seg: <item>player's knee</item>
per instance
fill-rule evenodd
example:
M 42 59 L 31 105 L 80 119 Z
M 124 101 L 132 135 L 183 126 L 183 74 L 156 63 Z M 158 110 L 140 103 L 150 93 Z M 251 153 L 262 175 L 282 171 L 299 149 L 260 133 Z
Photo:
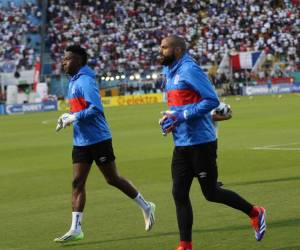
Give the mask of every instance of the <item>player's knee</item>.
M 119 178 L 115 176 L 109 176 L 111 177 L 106 177 L 106 181 L 109 185 L 114 186 L 118 186 L 119 180 Z
M 203 192 L 204 196 L 207 201 L 214 202 L 216 201 L 216 192 L 213 190 L 208 190 L 210 191 Z
M 211 194 L 207 194 L 209 195 L 205 195 L 206 200 L 210 202 L 215 202 L 216 200 L 215 201 L 215 196 Z
M 74 178 L 72 182 L 72 186 L 73 190 L 80 190 L 84 188 L 84 183 L 79 179 L 81 178 Z

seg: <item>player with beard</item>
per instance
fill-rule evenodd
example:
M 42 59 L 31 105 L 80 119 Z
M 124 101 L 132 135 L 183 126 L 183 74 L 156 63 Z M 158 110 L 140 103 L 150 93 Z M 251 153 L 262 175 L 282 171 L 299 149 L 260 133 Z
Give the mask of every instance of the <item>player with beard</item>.
M 125 178 L 119 175 L 115 162 L 115 157 L 112 144 L 112 136 L 106 120 L 95 78 L 95 72 L 87 66 L 87 54 L 85 49 L 77 45 L 73 45 L 66 48 L 62 64 L 64 70 L 70 77 L 69 84 L 68 97 L 70 105 L 70 113 L 65 113 L 59 117 L 56 130 L 59 131 L 73 124 L 73 148 L 72 152 L 73 166 L 72 197 L 72 223 L 69 231 L 62 236 L 53 241 L 62 243 L 71 241 L 82 240 L 84 237 L 81 227 L 82 217 L 86 199 L 85 185 L 93 162 L 95 162 L 98 168 L 105 178 L 107 183 L 117 188 L 130 198 L 135 201 L 142 210 L 145 222 L 145 230 L 149 232 L 154 224 L 155 220 L 154 214 L 155 210 L 155 205 L 151 202 L 146 201 L 134 186 Z
M 172 132 L 175 146 L 173 151 L 172 164 L 172 177 L 173 185 L 172 192 L 176 207 L 176 212 L 180 236 L 180 240 L 177 250 L 192 250 L 192 235 L 193 213 L 189 193 L 193 179 L 196 177 L 200 185 L 203 194 L 208 201 L 224 204 L 241 211 L 250 217 L 251 222 L 254 228 L 256 240 L 260 241 L 263 237 L 266 229 L 265 214 L 265 208 L 253 205 L 234 192 L 220 187 L 217 184 L 218 173 L 216 161 L 217 155 L 216 151 L 217 147 L 216 136 L 210 112 L 219 105 L 219 101 L 215 91 L 207 76 L 195 61 L 191 57 L 187 52 L 186 44 L 184 39 L 175 35 L 164 38 L 161 42 L 160 48 L 161 64 L 164 65 L 163 72 L 166 77 L 166 91 L 169 110 L 163 112 L 163 116 L 160 120 L 160 124 L 164 135 Z

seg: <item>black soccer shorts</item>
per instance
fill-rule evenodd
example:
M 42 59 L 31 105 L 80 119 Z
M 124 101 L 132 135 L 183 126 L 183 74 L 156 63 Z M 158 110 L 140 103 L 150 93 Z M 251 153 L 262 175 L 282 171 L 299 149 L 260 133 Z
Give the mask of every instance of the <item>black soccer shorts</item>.
M 217 159 L 217 141 L 216 141 L 190 146 L 177 146 L 174 148 L 172 162 L 172 173 L 173 181 L 180 180 L 183 178 L 189 179 L 195 177 L 201 178 L 205 177 L 209 178 L 213 182 L 217 180 L 218 175 L 216 159 Z
M 72 155 L 73 164 L 78 163 L 85 163 L 92 164 L 94 160 L 95 162 L 98 166 L 111 162 L 115 160 L 115 157 L 112 144 L 112 140 L 110 139 L 108 140 L 102 141 L 98 143 L 86 146 L 73 146 Z

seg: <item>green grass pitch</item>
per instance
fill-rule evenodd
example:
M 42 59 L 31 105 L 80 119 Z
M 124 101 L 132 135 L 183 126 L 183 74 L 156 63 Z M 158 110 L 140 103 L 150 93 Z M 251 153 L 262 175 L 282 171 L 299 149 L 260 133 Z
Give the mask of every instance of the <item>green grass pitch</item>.
M 151 232 L 145 232 L 142 214 L 137 205 L 119 191 L 107 185 L 95 165 L 90 174 L 87 185 L 87 201 L 84 215 L 83 226 L 85 237 L 84 241 L 62 245 L 53 242 L 54 238 L 64 233 L 69 229 L 71 218 L 70 196 L 72 172 L 71 163 L 71 128 L 56 134 L 55 129 L 58 112 L 5 116 L 0 117 L 0 250 L 92 249 L 111 250 L 173 250 L 178 242 L 177 226 L 174 206 L 171 194 L 170 162 L 173 145 L 171 136 L 165 137 L 161 135 L 158 120 L 161 111 L 167 109 L 165 104 L 105 108 L 106 114 L 112 130 L 114 146 L 119 172 L 133 182 L 146 198 L 157 204 L 157 223 Z M 195 250 L 211 250 L 216 249 L 240 250 L 259 249 L 293 250 L 300 249 L 300 147 L 300 94 L 292 94 L 279 96 L 242 97 L 238 100 L 234 97 L 227 98 L 226 102 L 232 105 L 234 119 L 220 123 L 218 164 L 219 168 L 219 179 L 225 183 L 225 187 L 234 190 L 251 202 L 263 205 L 267 208 L 268 227 L 267 234 L 262 242 L 256 242 L 247 217 L 243 214 L 226 206 L 207 202 L 200 193 L 198 182 L 194 181 L 191 192 L 194 214 L 193 241 Z

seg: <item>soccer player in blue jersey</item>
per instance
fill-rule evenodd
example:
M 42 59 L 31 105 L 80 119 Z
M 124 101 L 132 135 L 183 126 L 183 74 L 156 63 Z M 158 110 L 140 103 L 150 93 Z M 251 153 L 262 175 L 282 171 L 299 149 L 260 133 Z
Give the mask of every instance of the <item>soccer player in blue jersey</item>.
M 89 172 L 94 161 L 106 179 L 107 183 L 119 189 L 129 197 L 133 199 L 142 210 L 145 222 L 145 230 L 149 231 L 152 227 L 155 221 L 154 213 L 155 211 L 155 205 L 151 202 L 146 201 L 133 185 L 126 179 L 119 175 L 115 162 L 115 156 L 113 150 L 111 133 L 104 115 L 103 108 L 95 79 L 95 74 L 92 69 L 87 66 L 87 54 L 84 48 L 76 45 L 73 45 L 66 48 L 63 60 L 63 69 L 70 77 L 69 84 L 68 97 L 70 105 L 70 113 L 65 113 L 59 117 L 56 130 L 60 131 L 73 123 L 73 148 L 72 152 L 73 166 L 72 197 L 72 222 L 69 232 L 53 240 L 57 242 L 65 242 L 83 239 L 84 235 L 81 228 L 82 219 L 86 196 L 85 185 Z
M 219 101 L 215 91 L 207 76 L 187 52 L 185 40 L 177 36 L 170 36 L 163 39 L 160 46 L 160 54 L 161 64 L 164 65 L 163 72 L 166 77 L 166 91 L 169 110 L 164 112 L 160 124 L 164 135 L 172 132 L 175 145 L 172 160 L 172 177 L 173 185 L 172 192 L 176 207 L 177 218 L 180 236 L 180 240 L 177 250 L 192 250 L 192 235 L 193 213 L 189 193 L 193 179 L 196 177 L 200 185 L 203 194 L 208 201 L 221 203 L 241 211 L 250 217 L 255 233 L 256 240 L 260 241 L 263 237 L 266 229 L 265 216 L 265 208 L 253 205 L 234 192 L 220 187 L 217 184 L 218 173 L 216 161 L 217 154 L 216 151 L 217 147 L 216 136 L 210 112 L 219 105 Z

